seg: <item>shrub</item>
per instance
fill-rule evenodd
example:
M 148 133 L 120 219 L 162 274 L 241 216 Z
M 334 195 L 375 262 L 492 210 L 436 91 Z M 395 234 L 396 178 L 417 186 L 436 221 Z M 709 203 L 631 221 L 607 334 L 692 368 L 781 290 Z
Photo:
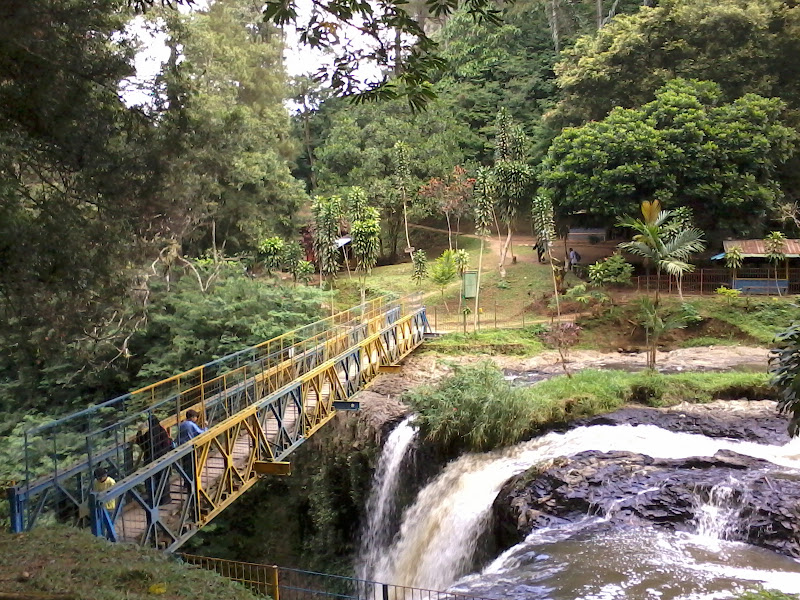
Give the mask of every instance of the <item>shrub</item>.
M 482 362 L 475 366 L 456 366 L 454 375 L 432 387 L 428 386 L 406 393 L 403 399 L 419 413 L 418 422 L 421 430 L 428 439 L 451 449 L 460 450 L 484 451 L 518 442 L 531 432 L 538 419 L 536 405 L 529 400 L 527 389 L 511 387 L 504 379 L 502 374 L 491 362 Z
M 615 252 L 613 255 L 588 267 L 588 271 L 589 279 L 592 284 L 598 286 L 615 285 L 626 285 L 630 283 L 633 272 L 633 266 L 625 260 L 620 252 Z

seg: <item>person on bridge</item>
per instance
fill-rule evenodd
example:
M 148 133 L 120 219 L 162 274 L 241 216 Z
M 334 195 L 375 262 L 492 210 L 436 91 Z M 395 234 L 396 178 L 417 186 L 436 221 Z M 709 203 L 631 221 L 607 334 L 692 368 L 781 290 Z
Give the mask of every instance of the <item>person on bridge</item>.
M 134 441 L 140 446 L 142 451 L 143 463 L 148 464 L 160 458 L 173 449 L 173 442 L 168 432 L 161 424 L 156 416 L 151 414 L 148 419 L 148 431 L 139 431 Z M 154 493 L 150 493 L 148 488 L 148 495 L 154 506 L 168 504 L 172 501 L 169 480 L 169 467 L 157 474 L 149 484 L 153 489 Z
M 93 491 L 98 492 L 102 492 L 112 488 L 117 482 L 107 474 L 107 470 L 103 467 L 97 467 L 94 471 Z M 108 523 L 104 520 L 102 524 L 103 531 L 106 533 L 106 537 L 116 541 L 116 534 L 113 519 L 113 511 L 116 509 L 117 500 L 113 498 L 104 503 L 104 508 L 111 514 Z
M 180 424 L 178 430 L 178 445 L 184 444 L 207 430 L 206 428 L 201 428 L 197 423 L 200 414 L 194 409 L 190 409 L 186 411 L 185 418 Z M 184 482 L 187 493 L 191 493 L 193 488 L 193 483 L 195 476 L 195 472 L 192 452 L 181 459 L 183 468 L 189 479 Z
M 182 445 L 200 434 L 206 431 L 206 428 L 201 428 L 197 423 L 199 417 L 199 413 L 193 409 L 186 410 L 185 420 L 180 423 L 178 435 L 178 445 Z

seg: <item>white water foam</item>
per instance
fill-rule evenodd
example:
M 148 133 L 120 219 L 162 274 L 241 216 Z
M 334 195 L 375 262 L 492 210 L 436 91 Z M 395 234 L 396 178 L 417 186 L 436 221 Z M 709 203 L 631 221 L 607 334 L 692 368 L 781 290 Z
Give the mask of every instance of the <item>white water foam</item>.
M 492 504 L 503 484 L 511 477 L 533 466 L 561 456 L 570 456 L 586 450 L 608 451 L 619 450 L 645 454 L 657 458 L 676 459 L 697 456 L 713 456 L 718 450 L 727 449 L 793 469 L 800 469 L 800 443 L 796 440 L 782 447 L 710 438 L 702 435 L 672 432 L 653 426 L 615 426 L 599 425 L 574 429 L 566 433 L 552 433 L 504 450 L 483 454 L 467 454 L 450 463 L 437 478 L 420 492 L 415 502 L 403 515 L 399 536 L 378 561 L 373 572 L 373 579 L 399 585 L 432 589 L 445 589 L 472 569 L 476 545 L 490 517 Z

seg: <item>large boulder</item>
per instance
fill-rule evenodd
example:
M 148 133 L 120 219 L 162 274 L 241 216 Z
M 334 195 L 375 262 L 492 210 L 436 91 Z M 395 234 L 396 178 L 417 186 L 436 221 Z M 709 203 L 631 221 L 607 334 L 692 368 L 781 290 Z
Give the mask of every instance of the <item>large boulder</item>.
M 800 481 L 769 462 L 722 450 L 712 457 L 695 457 L 684 459 L 659 459 L 627 452 L 583 452 L 572 457 L 557 459 L 548 465 L 535 467 L 513 478 L 503 487 L 494 504 L 495 532 L 498 544 L 505 548 L 521 541 L 532 531 L 541 527 L 576 521 L 590 514 L 604 515 L 610 522 L 630 525 L 650 524 L 675 530 L 697 531 L 703 507 L 712 497 L 718 499 L 722 491 L 727 493 L 729 524 L 718 523 L 726 529 L 725 538 L 751 543 L 794 557 L 800 557 Z

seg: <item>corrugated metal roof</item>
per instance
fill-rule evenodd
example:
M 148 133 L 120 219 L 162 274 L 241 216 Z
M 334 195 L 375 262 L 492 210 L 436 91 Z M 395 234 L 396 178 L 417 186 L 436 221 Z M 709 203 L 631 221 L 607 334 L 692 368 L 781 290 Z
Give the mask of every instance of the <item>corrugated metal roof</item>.
M 764 240 L 758 239 L 749 239 L 747 240 L 727 240 L 723 241 L 723 247 L 726 252 L 732 247 L 737 246 L 741 249 L 743 257 L 765 257 L 767 253 Z M 796 239 L 786 239 L 784 253 L 788 257 L 800 257 L 800 240 Z

